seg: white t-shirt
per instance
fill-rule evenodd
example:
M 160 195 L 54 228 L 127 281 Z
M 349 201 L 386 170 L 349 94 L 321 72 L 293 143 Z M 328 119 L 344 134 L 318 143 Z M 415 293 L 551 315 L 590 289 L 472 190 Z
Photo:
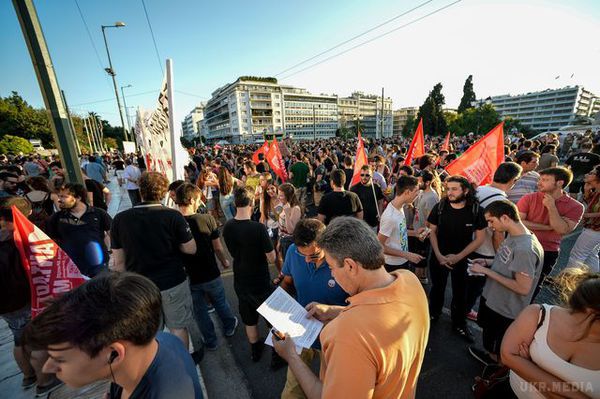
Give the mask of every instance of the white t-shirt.
M 135 190 L 140 188 L 137 184 L 127 180 L 129 178 L 138 181 L 141 176 L 141 174 L 140 169 L 132 165 L 128 165 L 125 169 L 123 175 L 124 180 L 125 178 L 126 184 L 125 188 L 128 190 Z
M 385 245 L 393 249 L 408 252 L 408 240 L 406 218 L 403 209 L 398 210 L 390 203 L 386 208 L 381 217 L 379 233 L 387 237 Z M 385 263 L 389 265 L 401 265 L 407 262 L 407 259 L 401 257 L 384 254 Z
M 476 191 L 476 197 L 480 202 L 480 206 L 483 212 L 487 206 L 493 202 L 507 199 L 507 195 L 504 191 L 494 187 L 487 185 L 478 187 Z M 495 256 L 495 251 L 493 245 L 493 230 L 488 227 L 485 230 L 485 239 L 483 243 L 475 252 L 480 255 L 492 257 Z

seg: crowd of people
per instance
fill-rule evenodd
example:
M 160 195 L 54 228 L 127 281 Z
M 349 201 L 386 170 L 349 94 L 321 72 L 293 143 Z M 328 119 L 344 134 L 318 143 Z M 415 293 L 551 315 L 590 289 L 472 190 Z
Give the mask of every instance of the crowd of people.
M 184 180 L 173 181 L 147 168 L 141 154 L 105 153 L 80 157 L 84 184 L 67 182 L 59 160 L 35 155 L 0 155 L 0 313 L 14 334 L 16 362 L 23 373 L 23 389 L 34 386 L 41 397 L 63 384 L 78 387 L 100 380 L 111 380 L 110 398 L 203 397 L 193 365 L 201 361 L 203 350 L 215 351 L 221 343 L 213 321 L 219 320 L 225 338 L 235 336 L 241 320 L 248 342 L 248 356 L 257 363 L 265 350 L 257 309 L 279 285 L 326 326 L 314 344 L 298 353 L 291 337 L 275 335 L 270 367 L 289 367 L 281 398 L 414 398 L 430 334 L 436 334 L 445 303 L 447 282 L 451 278 L 451 331 L 464 341 L 469 353 L 482 364 L 482 375 L 473 377 L 476 396 L 502 391 L 502 397 L 600 398 L 600 135 L 589 132 L 582 135 L 547 135 L 532 141 L 519 134 L 505 137 L 505 162 L 499 165 L 490 184 L 477 186 L 462 176 L 448 174 L 444 168 L 481 137 L 471 135 L 451 138 L 449 148 L 442 150 L 442 137 L 426 137 L 426 155 L 405 163 L 409 138 L 367 140 L 368 163 L 355 170 L 356 140 L 282 141 L 281 147 L 288 179 L 283 182 L 253 145 L 203 146 L 191 149 Z M 66 252 L 90 281 L 54 300 L 39 316 L 31 320 L 29 283 L 12 236 L 12 206 L 20 210 Z M 106 183 L 114 177 L 131 202 L 131 208 L 111 216 L 107 211 L 112 197 Z M 220 270 L 232 268 L 235 299 L 226 295 Z M 482 347 L 478 346 L 472 322 L 480 326 Z M 316 376 L 310 366 L 319 358 L 321 375 Z

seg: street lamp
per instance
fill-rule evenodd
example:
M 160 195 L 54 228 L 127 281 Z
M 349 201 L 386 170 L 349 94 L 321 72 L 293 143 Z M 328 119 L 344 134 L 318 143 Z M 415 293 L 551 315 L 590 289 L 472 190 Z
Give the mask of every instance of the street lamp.
M 113 25 L 107 25 L 109 26 L 101 25 L 101 27 L 103 36 L 109 63 L 109 67 L 104 69 L 112 78 L 114 88 L 121 122 L 122 124 L 124 135 L 125 140 L 129 139 L 127 136 L 127 132 L 125 129 L 125 125 L 119 97 L 118 92 L 116 80 L 116 73 L 113 67 L 106 36 L 105 31 L 106 28 L 116 28 L 125 27 L 125 22 L 118 21 Z
M 125 109 L 125 113 L 127 124 L 127 130 L 129 133 L 129 137 L 132 139 L 133 135 L 130 124 L 130 119 L 127 105 L 126 104 L 126 100 L 124 92 L 124 88 L 128 88 L 133 87 L 130 83 L 128 85 L 120 87 L 123 100 L 123 105 Z

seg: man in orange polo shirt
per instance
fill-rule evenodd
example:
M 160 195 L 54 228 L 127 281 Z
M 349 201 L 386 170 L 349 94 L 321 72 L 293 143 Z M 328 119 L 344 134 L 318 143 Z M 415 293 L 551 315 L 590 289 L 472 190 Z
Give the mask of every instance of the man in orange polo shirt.
M 319 246 L 324 250 L 326 260 L 337 283 L 350 295 L 347 307 L 311 303 L 306 306 L 309 314 L 326 323 L 320 335 L 322 350 L 321 374 L 319 379 L 296 353 L 293 341 L 287 334 L 285 339 L 275 343 L 275 349 L 287 362 L 308 398 L 386 398 L 414 398 L 418 377 L 422 364 L 429 333 L 429 315 L 426 295 L 416 276 L 409 271 L 399 270 L 389 274 L 384 268 L 383 249 L 375 234 L 364 221 L 350 217 L 338 217 L 331 222 L 319 240 Z
M 544 259 L 541 276 L 537 284 L 533 297 L 535 299 L 540 287 L 547 275 L 551 272 L 559 254 L 560 242 L 563 236 L 573 231 L 579 222 L 585 209 L 582 204 L 565 193 L 564 189 L 571 183 L 573 176 L 571 171 L 563 167 L 553 167 L 539 171 L 540 177 L 538 184 L 538 192 L 527 194 L 518 201 L 517 206 L 524 225 L 534 233 L 544 250 Z

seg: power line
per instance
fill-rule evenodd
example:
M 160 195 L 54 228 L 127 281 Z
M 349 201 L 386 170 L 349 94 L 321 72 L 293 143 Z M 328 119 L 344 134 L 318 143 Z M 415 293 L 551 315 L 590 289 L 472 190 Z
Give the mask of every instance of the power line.
M 76 107 L 76 106 L 93 104 L 111 101 L 114 101 L 114 98 L 110 98 L 108 99 L 96 100 L 88 102 L 81 103 L 75 104 L 71 107 Z M 153 90 L 149 91 L 132 94 L 128 94 L 127 97 L 132 97 L 144 95 L 152 93 L 157 93 L 157 90 Z
M 92 47 L 98 61 L 98 64 L 101 70 L 104 70 L 103 63 L 102 65 L 102 60 L 96 47 L 94 42 L 88 25 L 81 9 L 79 5 L 77 0 L 74 0 L 75 3 L 79 14 L 85 28 Z M 104 75 L 107 83 L 110 87 L 110 83 L 108 81 L 108 76 Z
M 157 58 L 161 71 L 161 78 L 164 74 L 164 72 L 161 59 L 157 45 L 152 27 L 144 0 L 141 0 L 143 7 L 145 15 L 150 31 L 155 50 L 155 51 Z
M 363 32 L 328 49 L 305 60 L 290 67 L 279 73 L 273 76 L 279 76 L 293 69 L 325 54 L 350 42 L 387 24 L 396 20 L 401 17 L 406 15 L 424 6 L 433 1 L 434 0 L 428 0 L 413 8 L 400 14 L 377 25 Z
M 299 70 L 288 75 L 280 79 L 286 79 L 297 74 L 312 68 L 330 60 L 344 54 L 349 52 L 359 47 L 374 41 L 378 39 L 415 23 L 444 10 L 462 1 L 463 0 L 457 0 L 453 2 L 409 22 L 398 27 L 367 40 L 356 45 L 339 53 L 333 55 Z
M 207 100 L 208 100 L 208 98 L 203 96 L 201 96 L 194 94 L 178 90 L 173 90 L 176 92 L 180 94 L 181 94 L 185 95 L 202 99 Z

